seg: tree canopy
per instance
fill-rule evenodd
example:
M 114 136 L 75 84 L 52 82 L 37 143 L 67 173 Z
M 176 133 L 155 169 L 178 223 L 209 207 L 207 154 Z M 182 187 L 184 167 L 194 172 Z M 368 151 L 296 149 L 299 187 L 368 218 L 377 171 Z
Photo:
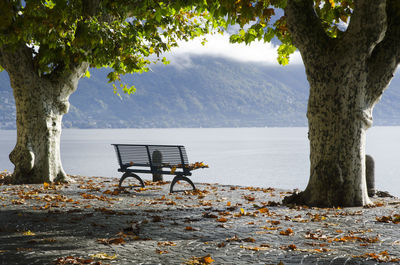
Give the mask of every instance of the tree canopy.
M 295 51 L 290 34 L 287 27 L 285 15 L 277 16 L 276 9 L 285 9 L 287 0 L 235 0 L 206 1 L 192 0 L 164 1 L 150 0 L 142 1 L 132 0 L 128 1 L 96 0 L 52 0 L 48 1 L 40 0 L 9 0 L 0 2 L 0 47 L 16 47 L 23 43 L 31 49 L 36 67 L 39 75 L 47 75 L 81 62 L 89 62 L 91 67 L 109 67 L 113 69 L 109 76 L 110 81 L 118 80 L 121 74 L 146 71 L 150 62 L 149 55 L 159 55 L 177 45 L 178 40 L 186 40 L 206 34 L 213 28 L 221 29 L 230 25 L 240 25 L 240 30 L 231 37 L 231 42 L 244 42 L 248 44 L 255 40 L 271 41 L 275 36 L 281 43 L 278 52 L 278 62 L 284 65 L 288 63 L 289 55 Z M 327 34 L 333 38 L 341 34 L 340 26 L 348 21 L 354 7 L 353 0 L 341 1 L 331 0 L 327 1 L 315 0 L 315 10 Z M 126 86 L 124 92 L 131 92 Z
M 11 0 L 0 2 L 0 49 L 15 49 L 23 45 L 27 46 L 32 54 L 34 66 L 39 76 L 51 76 L 83 62 L 88 62 L 91 67 L 108 67 L 113 69 L 108 76 L 110 81 L 119 80 L 121 74 L 132 73 L 146 71 L 150 61 L 149 56 L 153 54 L 157 56 L 175 46 L 178 40 L 185 40 L 199 36 L 209 32 L 211 24 L 217 22 L 210 19 L 210 14 L 204 10 L 205 6 L 201 0 L 198 8 L 193 7 L 194 1 L 162 1 L 148 0 L 144 1 L 86 0 L 52 0 L 48 1 L 38 0 L 30 0 L 24 1 Z M 133 92 L 130 88 L 124 87 L 124 92 Z

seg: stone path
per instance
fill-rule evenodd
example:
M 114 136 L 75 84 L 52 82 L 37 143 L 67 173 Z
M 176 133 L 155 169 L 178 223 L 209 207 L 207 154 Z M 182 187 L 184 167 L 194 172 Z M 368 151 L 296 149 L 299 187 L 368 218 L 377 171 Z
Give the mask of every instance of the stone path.
M 374 198 L 375 208 L 320 209 L 298 207 L 290 209 L 280 205 L 282 198 L 291 193 L 284 190 L 201 184 L 196 184 L 199 191 L 168 194 L 169 183 L 151 183 L 145 189 L 120 192 L 116 189 L 118 180 L 105 178 L 75 177 L 77 183 L 66 185 L 0 185 L 0 264 L 236 264 L 400 264 L 400 231 L 399 200 L 388 198 Z

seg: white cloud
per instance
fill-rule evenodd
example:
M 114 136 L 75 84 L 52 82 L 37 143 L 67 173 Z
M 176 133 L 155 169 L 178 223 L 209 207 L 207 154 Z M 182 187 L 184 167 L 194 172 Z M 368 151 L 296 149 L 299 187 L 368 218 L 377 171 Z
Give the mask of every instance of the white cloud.
M 265 43 L 262 41 L 256 41 L 248 45 L 235 43 L 235 44 L 229 43 L 229 37 L 226 33 L 225 35 L 216 34 L 214 35 L 207 35 L 206 38 L 208 40 L 204 46 L 201 44 L 202 38 L 198 38 L 187 42 L 180 42 L 179 47 L 175 48 L 169 53 L 164 55 L 167 59 L 171 61 L 171 64 L 180 67 L 187 67 L 191 65 L 190 55 L 204 55 L 228 58 L 244 62 L 253 62 L 271 65 L 279 65 L 277 62 L 277 47 L 270 43 Z M 297 50 L 290 58 L 290 64 L 302 64 L 302 58 Z

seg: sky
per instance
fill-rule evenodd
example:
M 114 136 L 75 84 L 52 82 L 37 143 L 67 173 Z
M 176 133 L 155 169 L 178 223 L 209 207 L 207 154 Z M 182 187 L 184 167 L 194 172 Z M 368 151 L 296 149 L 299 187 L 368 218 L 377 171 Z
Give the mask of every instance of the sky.
M 164 56 L 171 62 L 171 65 L 189 66 L 191 62 L 190 59 L 190 55 L 205 55 L 219 57 L 223 57 L 243 62 L 252 62 L 261 63 L 269 65 L 274 65 L 278 66 L 277 59 L 277 48 L 279 47 L 269 43 L 265 43 L 262 41 L 255 41 L 249 45 L 236 43 L 234 44 L 229 43 L 229 34 L 216 34 L 212 35 L 206 35 L 207 42 L 204 46 L 201 44 L 202 38 L 198 38 L 187 42 L 180 42 L 179 47 L 172 49 L 172 51 Z M 290 58 L 290 65 L 298 64 L 302 64 L 302 58 L 297 50 Z

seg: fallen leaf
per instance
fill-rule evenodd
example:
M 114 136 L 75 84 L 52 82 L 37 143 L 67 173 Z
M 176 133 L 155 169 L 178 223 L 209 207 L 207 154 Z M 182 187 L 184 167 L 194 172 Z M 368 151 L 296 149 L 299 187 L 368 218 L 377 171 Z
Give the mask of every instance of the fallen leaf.
M 243 198 L 250 202 L 255 201 L 255 197 L 251 195 L 246 195 L 242 196 L 245 197 Z
M 191 265 L 205 265 L 210 264 L 215 261 L 210 257 L 212 256 L 208 255 L 207 255 L 203 257 L 192 257 L 184 264 Z
M 288 229 L 284 231 L 280 231 L 280 235 L 282 235 L 289 236 L 294 234 L 293 230 L 290 228 L 288 228 Z
M 45 182 L 43 184 L 43 188 L 46 189 L 48 189 L 50 185 L 49 183 Z
M 223 223 L 228 221 L 228 219 L 224 217 L 221 217 L 216 220 L 218 222 L 222 222 Z
M 116 244 L 114 245 L 120 244 L 124 244 L 125 242 L 125 240 L 121 237 L 117 237 L 119 238 L 102 239 L 98 239 L 96 240 L 100 243 L 107 244 Z
M 157 245 L 160 246 L 176 246 L 176 243 L 175 243 L 171 241 L 167 241 L 163 242 L 158 242 Z
M 37 235 L 33 232 L 29 230 L 24 232 L 23 231 L 23 235 L 28 236 L 33 236 Z
M 92 259 L 84 259 L 79 257 L 67 256 L 68 257 L 63 257 L 57 258 L 55 262 L 57 265 L 72 264 L 96 264 L 94 260 Z
M 112 255 L 110 255 L 106 253 L 98 253 L 96 254 L 92 254 L 88 256 L 92 256 L 90 257 L 103 260 L 112 260 L 117 259 L 117 255 L 116 254 Z
M 242 245 L 239 247 L 247 250 L 255 251 L 259 252 L 257 251 L 265 251 L 271 249 L 268 247 L 263 247 L 259 246 L 261 247 L 253 246 L 244 246 Z
M 217 215 L 206 212 L 204 214 L 203 212 L 203 217 L 208 218 L 218 218 L 218 216 Z
M 208 255 L 204 257 L 203 256 L 203 260 L 206 264 L 210 264 L 215 261 L 210 257 L 212 256 Z
M 170 253 L 166 250 L 162 250 L 156 249 L 156 253 L 159 254 L 163 254 Z
M 269 213 L 269 209 L 267 208 L 261 208 L 257 210 L 261 213 Z

